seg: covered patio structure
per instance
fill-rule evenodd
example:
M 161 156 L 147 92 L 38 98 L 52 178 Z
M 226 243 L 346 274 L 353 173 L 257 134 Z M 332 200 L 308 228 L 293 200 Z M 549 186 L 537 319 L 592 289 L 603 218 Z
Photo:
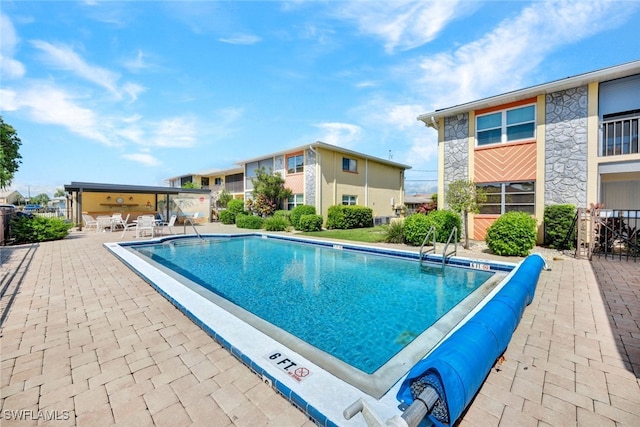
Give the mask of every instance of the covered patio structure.
M 82 218 L 83 213 L 93 216 L 121 213 L 125 218 L 128 214 L 130 221 L 144 214 L 160 215 L 166 220 L 172 215 L 177 215 L 180 220 L 187 218 L 193 218 L 195 222 L 208 222 L 211 211 L 211 199 L 209 190 L 164 187 L 82 182 L 72 182 L 64 187 L 67 194 L 67 219 L 75 223 L 81 231 L 83 225 Z

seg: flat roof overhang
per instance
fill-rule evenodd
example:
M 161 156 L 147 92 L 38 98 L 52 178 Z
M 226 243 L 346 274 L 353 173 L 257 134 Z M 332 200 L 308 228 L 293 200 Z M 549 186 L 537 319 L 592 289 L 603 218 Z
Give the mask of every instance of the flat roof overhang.
M 538 95 L 556 92 L 590 84 L 590 83 L 607 81 L 625 77 L 640 73 L 640 60 L 582 74 L 550 82 L 474 101 L 447 108 L 439 109 L 433 112 L 423 114 L 418 116 L 417 120 L 422 121 L 427 127 L 431 127 L 437 130 L 437 122 L 440 118 L 453 116 L 459 114 L 475 110 L 503 105 L 509 103 L 531 98 Z
M 109 192 L 132 193 L 144 193 L 167 194 L 182 194 L 186 193 L 201 194 L 209 194 L 211 190 L 201 189 L 190 189 L 175 187 L 151 186 L 128 185 L 100 183 L 80 182 L 70 182 L 72 183 L 64 186 L 65 192 Z

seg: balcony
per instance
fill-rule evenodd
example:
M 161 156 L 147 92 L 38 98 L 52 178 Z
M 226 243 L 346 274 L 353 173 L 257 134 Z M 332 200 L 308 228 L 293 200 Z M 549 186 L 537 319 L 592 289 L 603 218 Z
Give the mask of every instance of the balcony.
M 605 121 L 601 122 L 601 139 L 600 156 L 612 156 L 630 154 L 639 154 L 639 135 L 638 131 L 640 116 L 634 116 L 621 119 Z

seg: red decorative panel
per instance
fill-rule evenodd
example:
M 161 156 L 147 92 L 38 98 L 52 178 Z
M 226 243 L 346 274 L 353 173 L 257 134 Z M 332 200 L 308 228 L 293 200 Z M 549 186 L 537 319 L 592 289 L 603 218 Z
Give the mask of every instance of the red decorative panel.
M 536 145 L 533 141 L 532 143 L 518 144 L 499 146 L 477 149 L 475 150 L 474 181 L 477 183 L 492 182 L 501 182 L 521 180 L 536 180 Z
M 499 216 L 486 216 L 478 217 L 476 216 L 474 220 L 474 234 L 472 238 L 475 240 L 484 240 L 486 236 L 486 232 L 489 227 Z
M 285 176 L 285 185 L 284 183 L 285 188 L 289 188 L 294 194 L 299 194 L 304 193 L 304 173 L 296 173 L 298 174 L 293 174 Z

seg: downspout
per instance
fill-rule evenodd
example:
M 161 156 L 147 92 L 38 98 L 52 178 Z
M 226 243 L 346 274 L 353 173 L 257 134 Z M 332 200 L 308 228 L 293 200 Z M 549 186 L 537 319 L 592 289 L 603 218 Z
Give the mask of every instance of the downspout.
M 322 192 L 321 179 L 321 175 L 318 171 L 318 166 L 320 163 L 321 156 L 319 152 L 311 145 L 309 145 L 309 149 L 314 153 L 316 157 L 315 166 L 315 184 L 316 198 L 315 205 L 316 211 L 322 214 Z

